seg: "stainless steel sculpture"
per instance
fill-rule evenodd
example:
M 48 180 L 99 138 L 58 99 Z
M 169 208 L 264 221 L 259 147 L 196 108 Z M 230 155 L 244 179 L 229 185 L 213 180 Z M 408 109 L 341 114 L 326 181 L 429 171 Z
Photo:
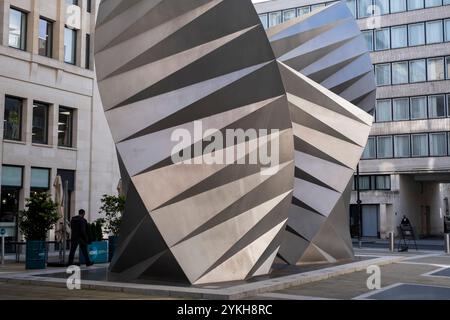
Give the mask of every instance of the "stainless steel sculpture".
M 96 64 L 99 87 L 105 111 L 116 145 L 127 199 L 119 246 L 110 267 L 111 275 L 122 280 L 151 277 L 186 280 L 193 284 L 238 280 L 269 273 L 282 241 L 292 197 L 294 167 L 292 129 L 285 91 L 271 46 L 250 1 L 234 0 L 104 0 L 100 6 L 96 36 Z M 267 144 L 279 139 L 279 169 L 274 175 L 261 175 L 262 164 L 204 164 L 174 163 L 172 134 L 178 129 L 186 129 L 195 139 L 182 150 L 183 154 L 203 147 L 210 136 L 228 129 L 266 129 Z M 247 157 L 257 153 L 266 145 L 252 143 L 245 141 Z M 202 121 L 203 130 L 209 130 L 207 139 L 196 136 L 195 129 L 198 120 Z
M 343 98 L 349 99 L 366 110 L 372 109 L 374 94 L 369 70 L 371 66 L 364 40 L 347 8 L 340 4 L 327 7 L 319 12 L 264 31 L 250 0 L 103 0 L 99 12 L 96 34 L 96 66 L 98 83 L 106 115 L 117 149 L 124 190 L 127 199 L 119 246 L 110 267 L 112 277 L 124 281 L 144 277 L 185 281 L 195 284 L 240 280 L 269 273 L 277 254 L 289 263 L 339 260 L 353 255 L 348 228 L 348 207 L 349 184 L 368 138 L 372 117 Z M 204 147 L 230 129 L 259 130 L 259 136 L 211 150 Z M 271 175 L 263 174 L 265 168 L 262 163 L 241 162 L 261 153 L 262 148 L 274 145 L 279 140 L 279 167 Z M 215 156 L 230 151 L 235 160 L 231 163 L 204 163 L 204 156 Z M 180 129 L 194 138 L 189 143 L 175 150 L 173 136 Z M 174 161 L 174 156 L 181 155 L 192 162 Z M 244 155 L 235 150 L 244 145 Z M 202 133 L 196 131 L 201 120 Z
M 353 176 L 367 141 L 373 119 L 365 112 L 374 109 L 376 88 L 372 65 L 365 40 L 346 4 L 339 2 L 269 29 L 267 33 L 275 53 L 280 62 L 280 68 L 287 93 L 293 124 L 295 147 L 295 176 L 294 195 L 284 242 L 279 252 L 281 258 L 291 264 L 301 263 L 332 262 L 354 258 L 353 249 L 349 231 L 349 203 Z M 343 99 L 344 98 L 357 104 L 362 110 Z

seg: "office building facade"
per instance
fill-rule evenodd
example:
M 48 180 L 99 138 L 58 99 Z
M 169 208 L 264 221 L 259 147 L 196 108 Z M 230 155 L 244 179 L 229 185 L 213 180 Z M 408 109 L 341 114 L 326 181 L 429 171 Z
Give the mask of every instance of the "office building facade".
M 362 233 L 364 237 L 385 238 L 390 231 L 394 231 L 404 215 L 409 218 L 419 236 L 425 237 L 442 235 L 445 230 L 444 219 L 449 216 L 450 170 L 450 0 L 344 0 L 352 12 L 365 36 L 370 50 L 377 84 L 377 103 L 374 110 L 375 122 L 360 167 L 360 185 L 362 206 Z M 316 0 L 274 0 L 259 3 L 255 5 L 263 25 L 267 28 L 333 3 Z M 350 211 L 351 231 L 353 236 L 359 235 L 357 193 L 353 191 Z
M 98 0 L 0 0 L 0 107 L 1 127 L 0 144 L 1 196 L 0 227 L 7 229 L 11 240 L 19 238 L 17 224 L 18 212 L 24 208 L 26 199 L 34 192 L 49 192 L 54 194 L 53 182 L 58 174 L 68 183 L 69 197 L 69 213 L 72 217 L 79 209 L 86 209 L 90 220 L 96 219 L 102 194 L 116 194 L 119 175 L 114 145 L 104 115 L 96 84 L 93 60 L 93 36 Z

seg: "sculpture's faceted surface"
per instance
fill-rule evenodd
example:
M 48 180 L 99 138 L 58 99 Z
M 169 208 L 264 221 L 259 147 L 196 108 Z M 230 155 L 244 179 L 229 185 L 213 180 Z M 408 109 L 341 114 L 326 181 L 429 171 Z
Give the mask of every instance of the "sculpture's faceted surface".
M 376 87 L 372 64 L 366 41 L 349 9 L 343 1 L 341 1 L 268 29 L 267 33 L 277 59 L 297 71 L 368 112 L 374 109 L 376 97 Z
M 111 275 L 124 281 L 145 276 L 184 280 L 197 284 L 237 280 L 269 273 L 282 241 L 292 195 L 294 178 L 293 135 L 286 95 L 275 58 L 265 32 L 250 1 L 235 0 L 103 0 L 100 7 L 96 35 L 96 64 L 99 87 L 107 119 L 117 148 L 124 188 L 127 199 L 119 246 L 110 267 Z M 182 149 L 184 156 L 206 145 L 198 134 L 199 121 L 207 139 L 229 129 L 260 129 L 259 137 L 267 138 L 265 144 L 251 144 L 252 140 L 244 142 L 248 158 L 279 139 L 279 170 L 271 175 L 262 174 L 263 164 L 206 163 L 198 156 L 192 164 L 174 163 L 172 156 Z M 191 133 L 192 142 L 174 153 L 174 132 Z
M 295 177 L 294 194 L 284 241 L 278 255 L 289 264 L 323 262 L 335 262 L 339 260 L 352 259 L 354 255 L 349 230 L 349 203 L 353 176 L 366 144 L 373 120 L 364 110 L 372 110 L 375 104 L 376 88 L 372 65 L 365 40 L 346 4 L 339 2 L 269 29 L 267 33 L 279 62 L 284 85 L 287 92 L 294 132 L 295 150 Z M 358 105 L 360 109 L 351 103 Z

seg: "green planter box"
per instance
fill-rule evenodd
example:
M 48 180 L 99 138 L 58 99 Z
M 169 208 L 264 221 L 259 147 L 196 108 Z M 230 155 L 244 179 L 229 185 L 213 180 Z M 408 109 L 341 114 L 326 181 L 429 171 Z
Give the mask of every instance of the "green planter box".
M 106 263 L 108 262 L 108 242 L 106 241 L 100 241 L 98 242 L 93 242 L 89 245 L 88 246 L 89 257 L 91 261 L 97 264 Z M 85 264 L 85 260 L 83 255 L 82 254 L 80 250 L 79 252 L 79 256 L 80 264 Z
M 46 246 L 45 241 L 26 241 L 26 269 L 29 270 L 46 269 Z

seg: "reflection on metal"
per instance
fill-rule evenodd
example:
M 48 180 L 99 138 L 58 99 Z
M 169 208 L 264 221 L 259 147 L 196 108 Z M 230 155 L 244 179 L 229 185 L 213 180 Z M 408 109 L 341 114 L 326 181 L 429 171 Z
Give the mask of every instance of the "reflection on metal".
M 324 7 L 313 12 L 268 29 L 267 33 L 275 54 L 280 61 L 356 105 L 368 112 L 374 109 L 376 96 L 376 87 L 372 64 L 366 41 L 350 11 L 344 1 Z
M 111 277 L 126 281 L 142 277 L 187 281 L 194 284 L 239 280 L 269 273 L 277 254 L 289 263 L 327 261 L 353 257 L 348 225 L 349 184 L 368 138 L 372 117 L 345 99 L 349 99 L 365 110 L 373 108 L 375 86 L 370 61 L 363 38 L 345 4 L 332 5 L 308 16 L 287 22 L 268 31 L 269 41 L 250 0 L 103 0 L 100 7 L 96 32 L 96 68 L 99 88 L 106 115 L 117 149 L 122 178 L 122 191 L 127 198 L 119 245 L 110 267 Z M 182 150 L 183 155 L 204 147 L 216 131 L 262 129 L 268 141 L 279 140 L 279 169 L 274 175 L 261 175 L 262 164 L 208 164 L 201 162 L 194 164 L 174 163 L 172 134 L 178 129 L 183 129 L 195 138 Z M 247 157 L 257 154 L 268 144 L 251 144 L 251 140 L 244 142 Z M 208 133 L 206 137 L 195 135 L 198 120 Z
M 371 61 L 364 38 L 345 3 L 341 2 L 324 8 L 302 17 L 297 18 L 267 30 L 274 52 L 279 61 L 283 81 L 287 92 L 294 132 L 295 150 L 295 174 L 294 195 L 283 245 L 278 255 L 289 264 L 323 262 L 335 262 L 339 260 L 352 259 L 354 255 L 349 230 L 349 203 L 353 176 L 366 144 L 373 120 L 371 116 L 345 99 L 350 100 L 364 110 L 374 109 L 376 88 Z
M 142 277 L 152 277 L 184 280 L 194 284 L 238 280 L 269 273 L 282 241 L 292 197 L 294 164 L 293 135 L 286 95 L 271 46 L 250 1 L 236 0 L 106 0 L 101 3 L 96 34 L 96 64 L 99 87 L 106 115 L 117 149 L 121 170 L 123 192 L 127 195 L 127 199 L 119 246 L 110 267 L 111 276 L 124 281 Z M 194 164 L 174 164 L 171 159 L 173 145 L 171 135 L 177 129 L 185 129 L 192 133 L 197 120 L 202 120 L 203 130 L 217 129 L 223 132 L 227 129 L 267 129 L 268 140 L 280 138 L 280 169 L 275 175 L 261 175 L 261 164 Z M 248 156 L 267 146 L 259 145 L 252 149 L 246 141 Z M 203 144 L 194 134 L 194 142 L 185 151 Z M 279 135 L 272 133 L 274 129 L 279 130 Z

